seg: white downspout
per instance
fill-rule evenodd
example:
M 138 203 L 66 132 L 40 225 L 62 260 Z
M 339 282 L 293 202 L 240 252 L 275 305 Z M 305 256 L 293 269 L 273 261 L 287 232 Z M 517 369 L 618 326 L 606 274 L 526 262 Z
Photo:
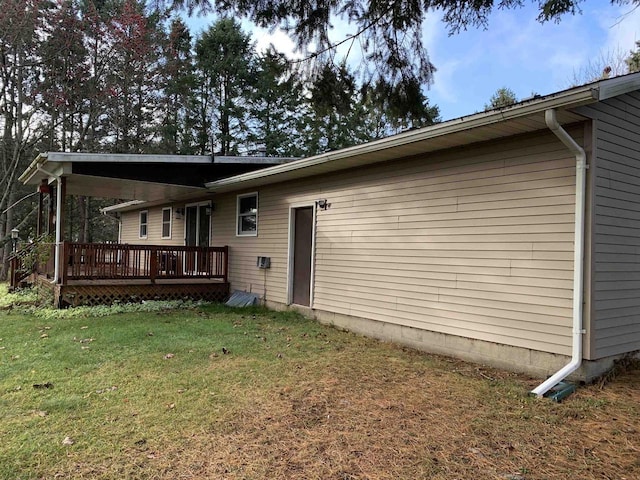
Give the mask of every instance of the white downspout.
M 573 291 L 573 324 L 572 347 L 572 357 L 570 362 L 530 392 L 540 397 L 557 384 L 580 367 L 582 360 L 582 344 L 584 331 L 583 326 L 583 292 L 584 276 L 583 269 L 584 247 L 585 202 L 586 194 L 586 155 L 584 149 L 578 145 L 575 141 L 558 123 L 555 109 L 549 109 L 545 111 L 546 125 L 575 156 L 576 160 L 576 186 L 574 240 L 574 268 Z
M 56 179 L 57 190 L 56 199 L 56 231 L 54 273 L 54 278 L 51 283 L 57 283 L 59 278 L 60 266 L 60 257 L 61 233 L 61 224 L 62 202 L 65 199 L 61 199 L 62 193 L 62 186 L 61 177 L 54 174 L 43 169 L 40 165 L 36 165 L 37 170 L 47 175 Z

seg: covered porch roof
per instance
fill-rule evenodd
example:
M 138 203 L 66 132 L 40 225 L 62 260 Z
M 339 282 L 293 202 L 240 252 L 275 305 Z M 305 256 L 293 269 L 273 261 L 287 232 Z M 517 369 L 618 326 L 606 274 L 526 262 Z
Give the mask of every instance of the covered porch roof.
M 44 180 L 49 184 L 55 182 L 56 178 L 66 177 L 66 194 L 150 202 L 157 201 L 177 201 L 208 193 L 203 184 L 209 181 L 249 172 L 259 169 L 288 162 L 294 158 L 178 155 L 104 154 L 84 153 L 48 152 L 39 154 L 18 179 L 23 183 L 37 186 Z

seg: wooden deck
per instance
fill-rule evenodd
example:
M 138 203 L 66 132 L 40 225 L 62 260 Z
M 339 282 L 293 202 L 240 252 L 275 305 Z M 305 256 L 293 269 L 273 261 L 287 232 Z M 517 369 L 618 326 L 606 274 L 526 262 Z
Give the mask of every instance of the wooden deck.
M 45 265 L 38 265 L 31 281 L 51 290 L 57 307 L 135 302 L 154 300 L 170 300 L 189 299 L 211 301 L 223 301 L 229 296 L 229 284 L 227 279 L 228 263 L 228 247 L 199 247 L 115 244 L 82 244 L 65 242 L 61 249 L 63 260 L 58 279 L 54 281 L 53 263 L 50 258 Z M 11 267 L 23 272 L 25 267 L 17 261 Z M 20 277 L 12 274 L 12 278 Z

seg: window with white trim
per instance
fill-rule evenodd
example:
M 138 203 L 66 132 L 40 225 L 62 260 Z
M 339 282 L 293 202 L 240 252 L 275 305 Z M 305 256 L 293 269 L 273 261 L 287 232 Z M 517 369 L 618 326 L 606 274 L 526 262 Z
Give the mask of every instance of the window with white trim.
M 139 213 L 139 238 L 147 238 L 148 226 L 148 212 L 149 211 L 145 210 Z
M 257 236 L 258 204 L 258 193 L 249 193 L 251 194 L 238 195 L 237 200 L 237 236 Z
M 167 207 L 162 209 L 162 228 L 161 235 L 162 239 L 171 239 L 172 214 L 172 207 Z

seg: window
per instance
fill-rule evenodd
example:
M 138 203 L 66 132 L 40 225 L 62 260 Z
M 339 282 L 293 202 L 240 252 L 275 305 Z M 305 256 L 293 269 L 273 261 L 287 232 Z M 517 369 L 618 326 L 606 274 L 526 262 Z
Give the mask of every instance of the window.
M 147 238 L 148 220 L 148 211 L 144 210 L 146 211 L 141 211 L 139 215 L 139 238 Z
M 239 195 L 237 198 L 237 235 L 256 236 L 257 234 L 258 193 L 250 193 L 252 194 Z
M 172 210 L 170 206 L 162 209 L 162 239 L 170 239 L 171 237 Z

